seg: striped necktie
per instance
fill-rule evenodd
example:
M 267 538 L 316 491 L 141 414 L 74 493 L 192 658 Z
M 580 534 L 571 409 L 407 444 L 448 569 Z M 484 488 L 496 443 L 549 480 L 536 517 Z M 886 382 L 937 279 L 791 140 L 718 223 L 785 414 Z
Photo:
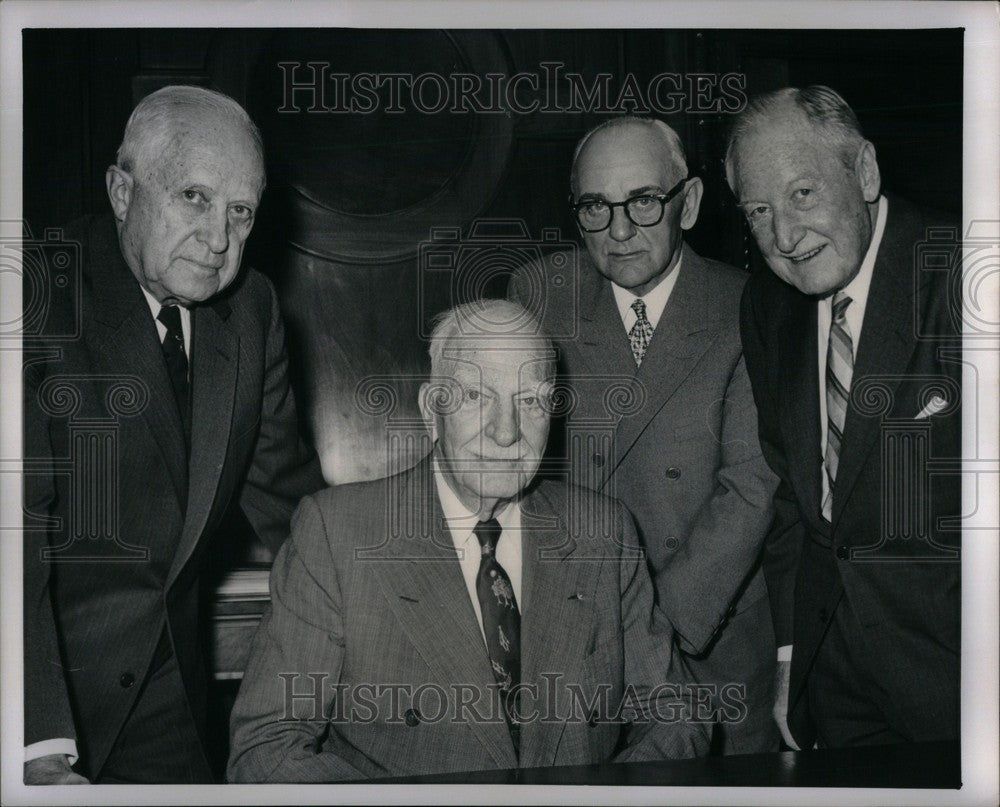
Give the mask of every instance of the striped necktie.
M 630 305 L 638 318 L 629 332 L 630 345 L 638 368 L 641 364 L 653 334 L 653 327 L 646 314 L 646 304 L 641 298 L 638 298 Z
M 822 508 L 823 517 L 828 521 L 832 521 L 832 499 L 847 412 L 854 362 L 852 340 L 849 326 L 846 320 L 846 309 L 853 300 L 841 291 L 836 293 L 832 307 L 832 317 L 827 354 L 826 384 L 827 424 L 827 442 L 824 463 L 829 486 Z

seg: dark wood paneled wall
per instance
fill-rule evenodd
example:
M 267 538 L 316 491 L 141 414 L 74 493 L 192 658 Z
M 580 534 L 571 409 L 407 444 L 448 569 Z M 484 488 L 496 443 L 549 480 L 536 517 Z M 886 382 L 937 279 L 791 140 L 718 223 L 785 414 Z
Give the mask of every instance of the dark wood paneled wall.
M 590 82 L 607 73 L 615 89 L 631 74 L 642 88 L 658 73 L 744 74 L 748 93 L 790 84 L 828 83 L 849 99 L 878 152 L 886 186 L 919 202 L 958 213 L 961 205 L 961 31 L 542 30 L 491 32 L 296 30 L 33 30 L 24 33 L 25 130 L 24 206 L 27 223 L 37 232 L 107 208 L 102 174 L 113 158 L 127 117 L 137 99 L 165 83 L 213 84 L 243 102 L 264 130 L 269 156 L 269 188 L 246 257 L 276 280 L 288 323 L 295 375 L 330 482 L 379 476 L 387 469 L 383 436 L 388 418 L 413 419 L 416 384 L 426 369 L 424 337 L 432 314 L 479 291 L 502 293 L 504 263 L 481 283 L 455 282 L 444 273 L 429 279 L 420 264 L 420 245 L 435 228 L 453 228 L 467 241 L 475 218 L 516 220 L 532 240 L 555 228 L 563 240 L 577 240 L 566 202 L 571 155 L 576 139 L 608 114 L 576 110 L 493 116 L 407 113 L 402 116 L 280 115 L 281 60 L 324 59 L 343 72 L 421 70 L 544 74 L 542 62 L 558 62 Z M 758 261 L 725 184 L 721 163 L 729 115 L 683 111 L 666 117 L 686 143 L 690 167 L 707 185 L 700 218 L 688 239 L 701 253 L 750 268 Z M 373 376 L 391 377 L 388 391 L 399 400 L 395 411 L 362 412 L 357 404 L 358 387 Z

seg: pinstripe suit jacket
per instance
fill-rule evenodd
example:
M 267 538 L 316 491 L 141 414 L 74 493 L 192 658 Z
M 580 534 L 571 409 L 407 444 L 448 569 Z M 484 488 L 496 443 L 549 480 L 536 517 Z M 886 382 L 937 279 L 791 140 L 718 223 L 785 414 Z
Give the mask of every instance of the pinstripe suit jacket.
M 192 311 L 192 430 L 190 458 L 153 319 L 139 286 L 121 256 L 113 218 L 83 219 L 67 231 L 69 242 L 79 244 L 81 265 L 66 266 L 66 274 L 77 273 L 79 284 L 46 311 L 45 340 L 26 348 L 24 363 L 25 433 L 25 692 L 26 744 L 57 738 L 74 738 L 81 758 L 77 768 L 92 778 L 98 776 L 120 729 L 138 697 L 164 626 L 180 668 L 186 700 L 171 705 L 203 732 L 208 679 L 199 639 L 199 577 L 207 544 L 231 504 L 239 504 L 261 538 L 276 552 L 298 499 L 323 484 L 315 454 L 300 440 L 295 404 L 288 383 L 283 330 L 273 289 L 260 273 L 246 268 L 222 296 Z M 169 747 L 162 750 L 204 764 L 199 747 Z
M 584 707 L 571 717 L 575 686 L 590 699 L 602 684 L 613 712 L 630 684 L 638 702 L 659 695 L 656 705 L 663 717 L 682 706 L 676 689 L 650 690 L 671 678 L 669 627 L 652 624 L 652 588 L 628 514 L 619 503 L 573 487 L 544 482 L 523 500 L 522 685 L 539 685 L 538 695 L 522 693 L 523 724 L 519 760 L 505 725 L 486 704 L 494 679 L 473 609 L 426 461 L 390 479 L 335 487 L 304 499 L 294 518 L 292 534 L 276 560 L 271 577 L 272 605 L 258 632 L 232 718 L 229 778 L 236 781 L 312 782 L 505 768 L 594 763 L 611 759 L 636 760 L 694 756 L 708 748 L 704 727 L 685 721 L 652 720 L 625 728 Z M 603 515 L 610 528 L 605 536 L 574 532 L 571 512 L 588 514 L 585 529 Z M 476 715 L 455 705 L 479 696 Z M 397 703 L 384 688 L 399 684 Z M 321 697 L 289 698 L 292 694 L 321 693 Z M 538 708 L 531 720 L 528 700 Z

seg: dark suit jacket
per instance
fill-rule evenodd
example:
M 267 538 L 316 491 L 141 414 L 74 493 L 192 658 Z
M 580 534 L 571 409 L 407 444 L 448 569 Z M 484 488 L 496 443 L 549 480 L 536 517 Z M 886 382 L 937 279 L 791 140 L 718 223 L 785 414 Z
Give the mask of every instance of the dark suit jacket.
M 541 311 L 543 328 L 557 339 L 560 374 L 573 387 L 575 408 L 566 416 L 566 452 L 576 481 L 619 498 L 633 513 L 653 571 L 658 604 L 676 628 L 681 648 L 694 655 L 689 664 L 698 681 L 719 684 L 741 682 L 748 687 L 744 698 L 757 720 L 743 716 L 730 732 L 755 734 L 725 748 L 731 751 L 763 750 L 776 743 L 770 712 L 775 650 L 765 585 L 758 558 L 772 517 L 771 498 L 778 482 L 761 455 L 757 438 L 756 415 L 739 339 L 739 298 L 748 275 L 735 268 L 702 258 L 685 245 L 680 272 L 641 366 L 637 369 L 609 281 L 602 277 L 581 249 L 578 271 L 572 273 L 565 253 L 550 257 L 541 271 L 527 266 L 513 276 L 509 296 Z M 630 386 L 644 390 L 644 402 L 615 401 L 611 390 Z M 533 297 L 527 272 L 543 283 L 543 294 Z M 573 274 L 571 283 L 555 281 Z
M 202 728 L 207 675 L 197 637 L 198 579 L 205 547 L 229 505 L 238 502 L 259 535 L 275 552 L 287 533 L 289 517 L 299 498 L 323 484 L 314 454 L 299 438 L 295 404 L 288 385 L 283 330 L 273 289 L 262 275 L 247 268 L 221 298 L 193 310 L 191 365 L 193 430 L 189 459 L 155 324 L 140 288 L 120 254 L 114 222 L 110 217 L 79 222 L 67 235 L 80 244 L 79 293 L 66 305 L 47 312 L 47 333 L 72 333 L 77 316 L 80 323 L 78 339 L 53 340 L 24 354 L 25 417 L 25 618 L 26 744 L 58 737 L 76 738 L 83 772 L 96 777 L 137 695 L 164 625 L 168 631 L 189 699 L 179 705 Z M 199 754 L 199 749 L 178 749 L 178 753 Z
M 487 769 L 594 763 L 611 759 L 644 760 L 692 756 L 708 749 L 704 726 L 669 716 L 681 707 L 680 690 L 650 689 L 671 679 L 669 625 L 653 623 L 652 587 L 627 513 L 618 503 L 566 485 L 543 483 L 522 502 L 521 683 L 539 687 L 537 700 L 522 693 L 522 711 L 533 704 L 539 715 L 522 725 L 519 760 L 502 717 L 487 704 L 494 679 L 479 626 L 437 496 L 428 459 L 390 479 L 334 487 L 303 500 L 271 575 L 271 608 L 258 631 L 233 715 L 229 776 L 232 781 L 311 782 Z M 634 704 L 655 702 L 663 719 L 632 724 L 622 742 L 622 723 L 589 719 L 589 707 L 574 710 L 573 686 L 590 702 L 602 685 L 612 713 L 621 702 L 626 684 L 634 687 Z M 610 526 L 604 537 L 574 536 L 571 507 L 603 508 Z M 325 692 L 324 699 L 297 698 L 289 711 L 290 693 Z M 400 686 L 395 704 L 388 693 L 365 688 Z M 465 712 L 456 705 L 462 696 L 476 703 Z M 433 693 L 417 707 L 420 688 Z
M 960 569 L 956 554 L 959 540 L 960 480 L 956 473 L 915 472 L 918 458 L 953 461 L 961 456 L 961 347 L 951 272 L 921 266 L 919 247 L 941 223 L 899 199 L 890 196 L 887 222 L 874 268 L 857 355 L 835 487 L 832 525 L 821 519 L 821 444 L 817 350 L 817 303 L 767 271 L 758 272 L 747 285 L 741 312 L 744 349 L 759 413 L 762 450 L 781 480 L 775 501 L 777 516 L 766 547 L 765 564 L 778 644 L 793 644 L 790 726 L 803 748 L 812 744 L 814 736 L 803 695 L 809 669 L 839 597 L 846 595 L 864 630 L 857 642 L 877 680 L 891 695 L 884 706 L 900 730 L 914 740 L 957 736 Z M 824 575 L 805 555 L 819 551 L 834 552 L 839 576 Z M 936 392 L 950 402 L 944 412 L 922 421 L 914 420 Z M 910 450 L 913 464 L 885 459 Z M 946 252 L 955 253 L 953 236 L 943 240 Z M 881 537 L 895 537 L 876 550 Z M 851 550 L 869 549 L 851 559 Z

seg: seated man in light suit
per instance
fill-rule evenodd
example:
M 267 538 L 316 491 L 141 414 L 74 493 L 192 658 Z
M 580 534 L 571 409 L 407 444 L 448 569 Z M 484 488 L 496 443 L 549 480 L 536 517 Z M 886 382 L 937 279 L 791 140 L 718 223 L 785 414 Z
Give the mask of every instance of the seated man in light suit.
M 670 627 L 653 622 L 653 589 L 629 514 L 619 503 L 589 491 L 547 481 L 531 487 L 548 437 L 554 352 L 534 319 L 518 304 L 493 299 L 460 306 L 442 315 L 431 337 L 432 381 L 421 386 L 420 408 L 434 444 L 433 453 L 415 467 L 390 479 L 334 487 L 303 500 L 293 522 L 292 534 L 274 563 L 271 581 L 272 604 L 259 629 L 232 718 L 229 778 L 234 781 L 314 782 L 480 770 L 690 757 L 707 752 L 708 736 L 671 681 Z M 590 530 L 604 513 L 607 530 Z

